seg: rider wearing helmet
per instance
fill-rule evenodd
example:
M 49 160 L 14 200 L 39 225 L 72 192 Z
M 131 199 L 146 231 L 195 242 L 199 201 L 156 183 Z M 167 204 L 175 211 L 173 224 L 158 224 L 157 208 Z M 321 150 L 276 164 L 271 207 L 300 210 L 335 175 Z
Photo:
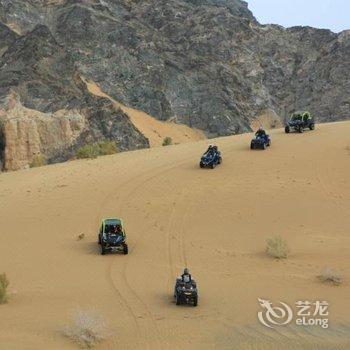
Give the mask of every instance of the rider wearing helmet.
M 185 268 L 182 275 L 181 274 L 181 278 L 182 282 L 188 283 L 192 281 L 192 278 L 190 273 L 189 272 L 188 268 Z
M 256 131 L 255 135 L 259 137 L 265 137 L 266 135 L 266 134 L 265 130 L 261 127 Z

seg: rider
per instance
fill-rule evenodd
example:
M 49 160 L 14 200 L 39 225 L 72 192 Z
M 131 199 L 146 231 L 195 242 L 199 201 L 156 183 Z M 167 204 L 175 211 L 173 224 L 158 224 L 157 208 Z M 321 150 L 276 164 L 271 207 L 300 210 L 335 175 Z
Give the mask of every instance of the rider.
M 122 234 L 122 229 L 120 225 L 115 225 L 113 231 L 114 234 L 118 235 Z
M 217 146 L 212 144 L 210 145 L 209 146 L 206 152 L 206 153 L 217 152 L 218 150 Z
M 181 274 L 181 278 L 182 282 L 188 283 L 192 281 L 192 278 L 188 268 L 185 268 L 182 275 Z
M 264 129 L 261 127 L 256 131 L 255 135 L 258 137 L 266 137 L 266 133 Z

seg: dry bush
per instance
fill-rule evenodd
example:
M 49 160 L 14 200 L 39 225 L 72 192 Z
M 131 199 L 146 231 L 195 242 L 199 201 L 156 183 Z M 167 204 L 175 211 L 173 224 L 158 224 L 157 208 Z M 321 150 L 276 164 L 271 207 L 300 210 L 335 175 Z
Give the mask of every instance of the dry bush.
M 8 299 L 7 290 L 8 284 L 9 286 L 9 281 L 5 273 L 1 274 L 0 275 L 0 304 L 6 303 Z
M 163 140 L 162 146 L 166 146 L 174 144 L 173 143 L 173 141 L 171 137 L 165 137 Z
M 334 284 L 335 285 L 340 285 L 343 281 L 342 276 L 336 271 L 329 267 L 325 267 L 321 272 L 321 274 L 317 277 L 323 282 L 330 282 Z
M 30 168 L 39 167 L 43 166 L 47 164 L 47 160 L 46 159 L 42 154 L 37 154 L 39 155 L 34 155 L 30 164 L 29 163 Z
M 81 346 L 87 348 L 92 348 L 100 342 L 104 340 L 108 335 L 106 326 L 104 321 L 102 317 L 91 311 L 80 311 L 82 310 L 76 312 L 74 319 L 72 324 L 64 328 L 64 332 L 65 336 L 66 336 Z
M 290 251 L 286 241 L 280 236 L 275 236 L 268 239 L 267 240 L 267 245 L 266 250 L 267 254 L 275 258 L 281 259 L 283 258 L 287 258 L 288 255 Z
M 81 240 L 85 238 L 85 234 L 83 233 L 82 233 L 78 235 L 77 240 Z

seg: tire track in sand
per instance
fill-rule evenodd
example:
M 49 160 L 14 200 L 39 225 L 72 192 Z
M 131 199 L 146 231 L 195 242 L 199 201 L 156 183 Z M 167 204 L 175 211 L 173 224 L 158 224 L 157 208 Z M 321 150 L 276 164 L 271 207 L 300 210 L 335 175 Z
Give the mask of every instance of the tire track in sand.
M 108 279 L 112 285 L 113 289 L 120 295 L 123 295 L 123 300 L 127 305 L 128 310 L 131 314 L 133 319 L 137 326 L 137 335 L 143 340 L 148 339 L 151 333 L 157 344 L 159 349 L 163 349 L 161 344 L 160 331 L 153 314 L 147 305 L 132 287 L 128 281 L 126 272 L 128 263 L 132 257 L 131 256 L 123 257 L 121 265 L 120 263 L 121 269 L 119 276 L 120 280 L 118 284 L 119 288 L 116 287 L 116 283 L 112 277 L 114 264 L 117 257 L 114 256 L 108 268 Z M 179 163 L 175 166 L 172 166 L 165 169 L 161 166 L 148 172 L 152 175 L 141 181 L 130 189 L 127 193 L 119 197 L 117 203 L 118 201 L 119 206 L 121 202 L 126 203 L 136 191 L 147 183 L 168 172 L 178 167 Z M 145 234 L 139 234 L 130 252 L 131 254 L 133 252 L 141 239 L 145 237 Z M 104 202 L 105 207 L 114 196 L 112 193 Z M 135 177 L 123 183 L 124 185 L 131 182 L 135 184 Z M 142 348 L 144 349 L 146 344 L 142 342 Z M 134 310 L 142 310 L 141 313 L 136 311 Z M 159 169 L 163 169 L 160 171 L 156 171 Z M 154 350 L 154 346 L 150 349 Z

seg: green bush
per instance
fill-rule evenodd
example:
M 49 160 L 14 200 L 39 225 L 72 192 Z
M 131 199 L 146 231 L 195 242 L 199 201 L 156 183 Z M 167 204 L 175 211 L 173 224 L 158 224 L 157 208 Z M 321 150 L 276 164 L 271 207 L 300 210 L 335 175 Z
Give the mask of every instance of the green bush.
M 85 159 L 89 158 L 93 159 L 99 157 L 97 156 L 105 155 L 109 155 L 117 153 L 117 147 L 115 142 L 106 140 L 99 143 L 92 144 L 88 144 L 79 148 L 77 151 L 76 156 L 79 159 Z
M 99 155 L 109 155 L 114 154 L 118 152 L 117 147 L 115 142 L 106 140 L 106 141 L 101 142 L 98 144 L 99 148 Z
M 5 273 L 1 274 L 0 275 L 0 304 L 6 303 L 8 298 L 7 293 L 7 288 L 9 284 L 9 282 Z
M 171 137 L 165 137 L 163 140 L 162 146 L 166 146 L 174 144 L 173 143 L 173 141 Z
M 34 155 L 30 164 L 29 163 L 30 168 L 39 167 L 43 166 L 47 164 L 46 158 L 41 154 L 36 154 L 38 155 Z
M 87 144 L 87 145 L 80 147 L 77 151 L 76 156 L 78 159 L 97 158 L 97 157 L 99 154 L 99 148 L 97 144 Z
M 289 253 L 289 248 L 285 240 L 280 236 L 274 236 L 276 237 L 272 237 L 267 240 L 267 245 L 266 250 L 267 254 L 275 258 L 282 259 L 282 258 L 286 258 Z

